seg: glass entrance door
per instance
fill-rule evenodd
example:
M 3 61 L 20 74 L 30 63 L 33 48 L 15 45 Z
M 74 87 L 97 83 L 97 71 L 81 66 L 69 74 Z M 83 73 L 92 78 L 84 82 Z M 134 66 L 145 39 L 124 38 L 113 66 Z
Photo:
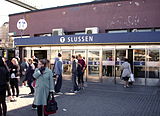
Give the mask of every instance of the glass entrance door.
M 146 80 L 146 84 L 148 85 L 152 84 L 156 85 L 157 82 L 158 84 L 160 77 L 160 65 L 159 60 L 160 62 L 160 56 L 159 49 L 148 49 L 147 51 L 147 55 L 146 70 L 146 75 L 147 73 L 146 78 L 147 76 Z
M 34 56 L 35 56 L 40 59 L 47 59 L 47 50 L 34 50 Z
M 100 81 L 100 51 L 95 50 L 91 51 L 93 50 L 89 50 L 88 53 L 88 76 L 87 80 L 89 81 L 93 81 L 98 82 Z
M 86 57 L 86 51 L 84 50 L 75 50 L 74 54 L 76 55 L 76 56 L 80 54 L 84 60 Z
M 116 56 L 115 61 L 116 59 L 115 66 L 115 76 L 117 79 L 115 80 L 119 80 L 120 78 L 121 73 L 121 69 L 120 68 L 123 62 L 124 62 L 124 58 L 127 58 L 127 50 L 125 49 L 117 49 L 116 52 Z
M 133 50 L 134 56 L 134 69 L 133 67 L 134 71 L 133 74 L 134 72 L 134 77 L 137 78 L 145 78 L 145 49 L 135 49 Z
M 71 75 L 71 50 L 64 50 L 66 51 L 62 51 L 62 55 L 63 67 L 63 74 L 66 75 Z
M 110 49 L 112 50 L 103 50 L 102 53 L 102 78 L 104 83 L 107 81 L 109 81 L 109 78 L 112 78 L 113 81 L 114 77 L 115 73 L 114 75 L 115 60 L 114 49 Z

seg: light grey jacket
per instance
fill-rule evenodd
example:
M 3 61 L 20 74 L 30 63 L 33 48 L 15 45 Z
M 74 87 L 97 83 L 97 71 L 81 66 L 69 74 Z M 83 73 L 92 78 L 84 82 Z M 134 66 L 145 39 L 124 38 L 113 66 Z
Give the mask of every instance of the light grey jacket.
M 62 75 L 62 70 L 63 68 L 62 61 L 58 58 L 57 57 L 54 69 L 54 73 L 57 75 Z
M 53 91 L 54 90 L 53 75 L 52 71 L 48 68 L 47 67 L 42 75 L 39 70 L 37 69 L 39 68 L 37 68 L 34 73 L 33 76 L 36 80 L 35 93 L 34 100 L 34 104 L 37 105 L 46 105 L 47 103 L 47 98 L 49 94 L 49 91 Z
M 122 77 L 130 77 L 130 75 L 132 72 L 131 73 L 131 68 L 130 63 L 126 62 L 125 62 L 121 65 L 121 69 L 123 72 L 122 73 Z

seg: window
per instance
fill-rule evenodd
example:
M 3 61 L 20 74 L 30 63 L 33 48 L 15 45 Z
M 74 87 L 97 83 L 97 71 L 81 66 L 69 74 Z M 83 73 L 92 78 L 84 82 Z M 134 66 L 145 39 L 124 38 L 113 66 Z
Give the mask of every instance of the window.
M 128 30 L 108 30 L 107 33 L 124 33 L 128 32 Z
M 160 32 L 160 29 L 155 29 L 155 32 Z
M 35 34 L 34 37 L 40 37 L 47 36 L 51 36 L 51 34 L 47 33 L 49 34 Z
M 132 29 L 131 32 L 152 32 L 152 29 Z
M 141 49 L 138 49 L 134 50 L 134 61 L 145 61 L 145 50 Z
M 65 35 L 78 35 L 85 34 L 85 32 L 83 31 L 78 31 L 76 32 L 65 32 Z
M 78 35 L 85 34 L 85 32 L 79 32 L 75 33 L 75 35 Z

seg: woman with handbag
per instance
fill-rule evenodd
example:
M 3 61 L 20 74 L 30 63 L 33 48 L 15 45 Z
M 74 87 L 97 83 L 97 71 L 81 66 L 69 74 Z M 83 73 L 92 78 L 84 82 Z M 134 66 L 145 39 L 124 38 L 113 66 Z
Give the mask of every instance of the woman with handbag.
M 130 87 L 129 86 L 129 85 L 128 81 L 132 72 L 131 71 L 131 67 L 130 63 L 129 63 L 127 58 L 125 58 L 125 60 L 123 61 L 126 61 L 122 64 L 121 68 L 122 72 L 122 76 L 121 74 L 123 80 L 125 81 L 124 86 L 126 88 Z
M 49 93 L 50 92 L 54 92 L 53 74 L 51 70 L 47 67 L 47 60 L 43 59 L 44 60 L 40 60 L 38 64 L 38 69 L 37 67 L 33 75 L 33 76 L 36 80 L 35 93 L 34 100 L 34 104 L 37 105 L 37 112 L 38 116 L 43 116 L 43 111 L 44 105 L 47 105 L 47 100 Z M 44 116 L 47 116 L 45 113 Z

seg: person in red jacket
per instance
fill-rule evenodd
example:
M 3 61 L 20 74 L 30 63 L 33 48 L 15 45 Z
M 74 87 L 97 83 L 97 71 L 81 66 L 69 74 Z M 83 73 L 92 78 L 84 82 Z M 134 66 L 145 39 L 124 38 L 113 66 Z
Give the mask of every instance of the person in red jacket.
M 83 78 L 86 67 L 86 64 L 84 60 L 81 55 L 80 53 L 78 56 L 78 64 L 80 65 L 80 69 L 78 69 L 78 84 L 80 89 L 83 89 L 84 87 L 84 79 Z

